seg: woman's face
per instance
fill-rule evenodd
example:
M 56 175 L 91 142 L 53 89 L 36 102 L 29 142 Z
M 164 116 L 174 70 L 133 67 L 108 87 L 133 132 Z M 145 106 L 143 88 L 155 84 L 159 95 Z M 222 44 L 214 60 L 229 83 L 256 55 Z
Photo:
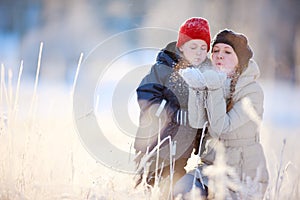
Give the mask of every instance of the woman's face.
M 190 62 L 193 66 L 197 66 L 201 64 L 205 59 L 207 56 L 207 45 L 205 41 L 200 39 L 192 39 L 194 40 L 190 40 L 183 44 L 179 49 L 182 53 L 185 59 Z
M 227 76 L 228 76 L 232 75 L 235 71 L 236 66 L 237 68 L 238 62 L 238 58 L 235 52 L 231 46 L 227 44 L 223 43 L 219 43 L 215 44 L 212 50 L 212 62 L 214 66 L 215 66 L 221 71 L 227 74 Z

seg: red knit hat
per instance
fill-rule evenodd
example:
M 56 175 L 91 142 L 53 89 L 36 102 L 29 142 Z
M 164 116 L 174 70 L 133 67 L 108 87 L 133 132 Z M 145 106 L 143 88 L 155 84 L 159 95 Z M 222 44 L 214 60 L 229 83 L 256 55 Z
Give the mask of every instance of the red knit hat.
M 181 26 L 179 31 L 178 38 L 176 46 L 179 47 L 183 45 L 186 42 L 193 39 L 200 39 L 205 41 L 207 45 L 207 52 L 208 52 L 210 48 L 210 44 L 211 40 L 209 24 L 207 20 L 203 18 L 198 17 L 194 17 L 185 21 Z

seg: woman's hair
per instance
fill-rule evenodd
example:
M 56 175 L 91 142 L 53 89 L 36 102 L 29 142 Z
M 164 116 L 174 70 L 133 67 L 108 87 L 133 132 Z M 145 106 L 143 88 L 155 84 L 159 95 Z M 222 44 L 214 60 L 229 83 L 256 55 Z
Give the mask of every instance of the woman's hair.
M 231 78 L 230 87 L 230 92 L 228 100 L 227 98 L 226 112 L 229 112 L 232 108 L 234 104 L 233 97 L 233 95 L 235 91 L 237 82 L 241 73 L 242 73 L 242 68 L 238 66 L 238 68 L 237 66 L 234 74 Z

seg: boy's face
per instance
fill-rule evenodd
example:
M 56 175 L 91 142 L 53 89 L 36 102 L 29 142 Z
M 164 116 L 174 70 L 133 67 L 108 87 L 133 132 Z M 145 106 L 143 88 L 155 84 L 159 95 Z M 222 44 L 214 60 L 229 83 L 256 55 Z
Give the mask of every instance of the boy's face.
M 193 66 L 197 66 L 201 64 L 205 59 L 207 56 L 207 45 L 205 41 L 200 39 L 192 39 L 194 40 L 190 40 L 183 44 L 179 49 L 182 53 L 186 60 L 190 62 Z

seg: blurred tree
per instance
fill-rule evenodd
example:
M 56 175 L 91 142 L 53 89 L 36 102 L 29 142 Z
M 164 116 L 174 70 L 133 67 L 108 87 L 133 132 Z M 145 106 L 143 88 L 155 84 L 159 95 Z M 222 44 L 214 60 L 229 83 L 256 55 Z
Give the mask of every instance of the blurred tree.
M 21 36 L 25 34 L 28 30 L 37 26 L 41 23 L 39 17 L 41 10 L 42 5 L 42 1 L 36 0 L 25 0 L 19 1 L 5 0 L 1 0 L 0 3 L 0 31 L 3 32 L 8 32 L 20 35 Z
M 33 54 L 31 58 L 35 63 L 37 54 L 27 49 L 37 49 L 40 41 L 46 41 L 45 47 L 53 48 L 52 52 L 59 55 L 61 62 L 69 66 L 70 60 L 74 60 L 71 66 L 75 64 L 80 51 L 92 48 L 97 43 L 113 34 L 130 29 L 150 26 L 170 28 L 176 31 L 184 20 L 193 16 L 201 16 L 206 18 L 210 21 L 212 35 L 216 34 L 220 29 L 229 28 L 247 35 L 251 45 L 255 52 L 255 58 L 261 67 L 263 77 L 282 79 L 300 83 L 300 60 L 299 55 L 300 49 L 299 45 L 300 29 L 300 0 L 255 0 L 251 1 L 245 0 L 188 0 L 184 1 L 176 0 L 167 0 L 156 2 L 149 0 L 140 1 L 136 0 L 123 1 L 111 0 L 78 0 L 74 1 L 62 0 L 0 0 L 0 34 L 17 34 L 21 41 L 20 52 L 22 59 L 24 54 Z M 134 35 L 127 38 L 126 45 L 135 44 L 140 38 Z
M 274 34 L 272 43 L 276 44 L 275 49 L 275 54 L 274 56 L 276 64 L 276 77 L 291 80 L 292 83 L 295 83 L 297 78 L 296 67 L 296 57 L 295 53 L 296 49 L 296 36 L 297 30 L 300 25 L 300 0 L 276 0 L 274 1 L 270 1 L 270 5 L 272 5 L 277 12 L 274 15 L 274 21 L 276 21 L 271 30 Z

